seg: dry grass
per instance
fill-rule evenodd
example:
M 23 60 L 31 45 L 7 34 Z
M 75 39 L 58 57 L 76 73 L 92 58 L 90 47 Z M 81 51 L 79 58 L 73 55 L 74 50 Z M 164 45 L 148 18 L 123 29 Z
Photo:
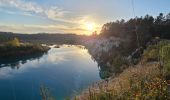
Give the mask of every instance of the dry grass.
M 108 94 L 109 95 L 105 95 L 109 98 L 108 96 L 110 95 L 112 99 L 117 96 L 122 96 L 120 95 L 125 93 L 124 92 L 129 90 L 130 89 L 132 84 L 131 81 L 133 81 L 133 83 L 136 83 L 140 81 L 141 80 L 150 80 L 155 78 L 160 77 L 160 73 L 159 64 L 155 62 L 156 63 L 139 64 L 135 66 L 129 68 L 125 70 L 120 75 L 115 78 L 111 78 L 107 80 L 109 81 L 102 81 L 96 84 L 95 84 L 88 89 L 89 90 L 84 91 L 81 95 L 76 97 L 79 100 L 100 100 L 95 97 L 96 95 L 100 95 L 102 93 Z M 91 96 L 94 95 L 93 99 L 91 99 Z M 108 99 L 103 99 L 106 100 L 110 100 Z
M 169 89 L 168 80 L 165 80 L 165 74 L 167 66 L 164 65 L 168 65 L 170 65 L 169 63 L 165 64 L 167 63 L 165 62 L 169 62 L 169 55 L 170 51 L 169 49 L 170 45 L 162 54 L 163 49 L 168 46 L 170 42 L 164 41 L 162 42 L 161 42 L 157 45 L 152 45 L 148 47 L 148 48 L 143 55 L 141 62 L 134 66 L 131 66 L 122 72 L 119 76 L 115 77 L 111 77 L 107 80 L 96 83 L 87 90 L 86 90 L 80 95 L 76 97 L 76 100 L 126 100 L 170 100 L 170 96 Z M 167 59 L 162 59 L 161 60 L 162 56 Z M 164 64 L 160 63 L 164 62 Z

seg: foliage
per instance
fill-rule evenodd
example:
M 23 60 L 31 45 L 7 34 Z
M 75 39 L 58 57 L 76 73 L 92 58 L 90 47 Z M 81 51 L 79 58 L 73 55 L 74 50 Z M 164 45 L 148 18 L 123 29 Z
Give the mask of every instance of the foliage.
M 43 100 L 56 100 L 54 96 L 52 94 L 49 88 L 44 86 L 43 84 L 40 88 L 40 92 L 41 98 Z
M 103 66 L 102 66 L 99 73 L 101 79 L 105 79 L 110 77 L 110 75 L 111 77 L 113 73 L 107 69 L 110 69 L 106 67 L 107 68 L 103 68 Z
M 129 89 L 125 91 L 123 91 L 119 94 L 117 94 L 115 90 L 105 90 L 107 91 L 100 90 L 100 93 L 92 92 L 94 91 L 89 90 L 89 94 L 88 98 L 87 96 L 88 100 L 166 100 L 170 99 L 169 97 L 170 95 L 169 96 L 168 83 L 167 84 L 166 80 L 163 80 L 159 78 L 154 78 L 156 79 L 149 80 L 149 82 L 145 80 L 134 80 L 137 82 L 131 82 L 131 85 Z
M 9 38 L 2 35 L 0 35 L 0 43 L 3 43 L 9 40 Z
M 128 50 L 132 51 L 131 52 L 138 47 L 145 46 L 146 46 L 146 43 L 150 41 L 152 38 L 157 37 L 163 38 L 170 39 L 170 34 L 169 36 L 170 30 L 170 18 L 169 20 L 170 13 L 165 16 L 161 13 L 160 14 L 160 15 L 155 18 L 149 15 L 147 15 L 144 17 L 137 17 L 126 21 L 123 19 L 119 21 L 118 19 L 116 22 L 112 22 L 104 24 L 101 30 L 99 37 L 107 37 L 105 38 L 111 37 L 111 36 L 120 38 L 125 41 L 126 41 L 124 44 L 129 47 L 125 49 Z
M 113 75 L 109 73 L 119 73 L 125 69 L 128 62 L 124 59 L 121 58 L 126 58 L 130 57 L 129 64 L 137 64 L 140 60 L 142 53 L 143 55 L 143 51 L 147 46 L 147 45 L 152 39 L 156 37 L 160 37 L 161 39 L 165 38 L 170 39 L 170 34 L 169 36 L 170 31 L 168 27 L 170 27 L 170 22 L 169 18 L 170 14 L 167 14 L 165 17 L 162 13 L 159 15 L 155 18 L 149 15 L 147 15 L 143 17 L 137 17 L 126 21 L 122 19 L 123 20 L 112 22 L 111 22 L 104 24 L 99 35 L 94 37 L 97 37 L 97 41 L 102 41 L 103 37 L 106 41 L 107 39 L 111 46 L 111 42 L 113 41 L 109 41 L 110 37 L 118 38 L 120 43 L 118 47 L 112 47 L 109 51 L 105 52 L 97 52 L 96 55 L 92 54 L 94 59 L 99 63 L 102 62 L 101 66 L 99 65 L 101 69 L 105 69 L 101 67 L 106 67 L 109 69 L 107 70 L 101 71 L 102 75 L 108 76 L 109 75 Z M 144 60 L 151 61 L 158 61 L 157 52 L 157 51 L 156 47 L 150 47 L 148 48 L 152 49 L 144 53 L 146 59 L 142 59 Z M 110 46 L 104 46 L 107 44 L 102 44 L 99 49 L 106 48 Z
M 170 72 L 169 68 L 170 64 L 170 41 L 166 40 L 158 40 L 155 42 L 151 42 L 147 49 L 145 50 L 143 55 L 141 59 L 141 63 L 139 63 L 133 67 L 129 68 L 125 70 L 118 76 L 113 79 L 109 77 L 109 82 L 104 82 L 100 83 L 96 86 L 89 88 L 88 93 L 88 94 L 80 96 L 80 100 L 85 98 L 89 100 L 169 100 L 170 98 L 169 85 L 169 79 Z M 116 59 L 115 62 L 116 62 L 120 63 Z
M 161 40 L 159 43 L 152 45 L 149 46 L 145 51 L 143 55 L 143 62 L 147 62 L 160 61 L 161 65 L 162 67 L 163 65 L 164 70 L 163 68 L 165 76 L 168 77 L 170 76 L 170 42 L 167 40 Z
M 126 59 L 120 56 L 115 57 L 112 61 L 112 64 L 114 67 L 115 72 L 117 73 L 121 73 L 125 68 L 127 64 L 128 63 Z
M 13 38 L 15 39 L 10 40 L 5 44 L 8 46 L 19 47 L 20 45 L 19 39 L 17 38 Z
M 159 52 L 160 56 L 160 60 L 162 61 L 162 65 L 164 69 L 162 70 L 164 70 L 164 74 L 166 77 L 166 78 L 170 79 L 170 45 L 169 41 L 163 41 L 159 43 L 159 48 L 160 48 Z
M 167 81 L 161 78 L 157 77 L 158 78 L 149 79 L 151 80 L 144 79 L 140 80 L 136 79 L 135 80 L 131 80 L 131 83 L 130 90 L 129 90 L 124 93 L 123 92 L 123 96 L 125 96 L 125 97 L 130 99 L 133 98 L 139 100 L 139 99 L 146 100 L 164 100 L 168 99 L 170 95 L 169 94 L 168 84 Z
M 147 62 L 158 61 L 158 56 L 159 58 L 158 53 L 157 45 L 149 45 L 147 49 L 144 51 L 143 57 L 142 61 L 143 59 L 143 62 Z
M 1 51 L 0 55 L 0 59 L 4 58 L 2 59 L 14 58 L 18 58 L 27 56 L 31 56 L 32 55 L 46 53 L 49 49 L 49 47 L 38 45 L 40 44 L 23 44 L 19 45 L 17 44 L 18 42 L 15 44 L 16 43 L 12 43 L 11 42 L 12 46 L 9 46 L 9 44 L 7 44 L 0 46 L 0 53 Z
M 80 41 L 83 41 L 81 40 L 87 36 L 72 34 L 62 34 L 58 33 L 54 34 L 47 33 L 31 34 L 20 34 L 16 33 L 4 32 L 0 32 L 0 38 L 1 36 L 8 39 L 12 39 L 16 37 L 20 39 L 21 41 L 26 42 L 33 43 L 48 44 L 80 44 Z M 0 41 L 1 43 L 1 38 Z

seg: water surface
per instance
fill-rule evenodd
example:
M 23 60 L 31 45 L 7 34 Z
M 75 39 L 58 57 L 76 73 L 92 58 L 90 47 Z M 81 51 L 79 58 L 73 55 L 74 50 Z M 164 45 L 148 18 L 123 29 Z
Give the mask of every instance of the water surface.
M 41 100 L 41 96 L 40 87 L 43 86 L 48 87 L 52 95 L 54 95 L 57 99 L 58 100 L 62 100 L 66 97 L 70 97 L 81 92 L 82 90 L 86 88 L 93 83 L 99 80 L 100 80 L 99 74 L 99 70 L 96 63 L 91 59 L 91 57 L 86 49 L 79 48 L 81 47 L 79 46 L 71 46 L 65 45 L 58 48 L 52 48 L 47 54 L 41 55 L 36 56 L 38 57 L 33 57 L 29 59 L 25 59 L 18 61 L 6 61 L 5 63 L 1 62 L 0 65 L 0 100 Z

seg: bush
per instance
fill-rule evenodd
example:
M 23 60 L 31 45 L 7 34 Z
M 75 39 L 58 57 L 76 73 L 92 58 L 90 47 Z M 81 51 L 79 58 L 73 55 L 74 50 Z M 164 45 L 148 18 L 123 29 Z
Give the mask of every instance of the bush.
M 18 38 L 14 38 L 14 39 L 7 42 L 6 45 L 8 46 L 19 47 L 20 45 L 19 39 Z
M 2 59 L 15 58 L 19 58 L 32 55 L 41 54 L 45 53 L 51 48 L 44 46 L 42 46 L 38 44 L 26 44 L 18 45 L 18 44 L 17 42 L 13 43 L 15 42 L 10 42 L 9 45 L 0 46 L 0 53 L 1 51 L 0 55 L 0 59 L 4 58 Z
M 160 56 L 160 59 L 162 63 L 164 73 L 165 77 L 168 77 L 166 78 L 170 79 L 170 43 L 167 41 L 163 41 L 159 43 L 160 48 L 159 52 Z

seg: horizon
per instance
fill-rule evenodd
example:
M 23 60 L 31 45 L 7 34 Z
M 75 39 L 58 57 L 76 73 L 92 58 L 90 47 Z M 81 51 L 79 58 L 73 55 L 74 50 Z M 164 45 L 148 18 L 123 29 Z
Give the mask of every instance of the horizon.
M 0 0 L 0 84 L 0 100 L 73 100 L 145 100 L 149 99 L 154 100 L 170 100 L 170 5 L 170 0 L 88 0 Z
M 58 32 L 54 33 L 43 32 L 40 32 L 36 33 L 29 33 L 30 35 L 35 34 L 63 34 L 68 35 L 66 34 L 73 35 L 84 35 L 86 34 L 81 34 L 69 33 L 56 33 Z M 6 33 L 19 34 L 28 34 L 26 33 L 20 33 L 7 31 L 0 31 L 0 33 Z
M 90 1 L 76 0 L 72 0 L 68 1 L 64 0 L 57 0 L 59 1 L 51 0 L 46 1 L 44 0 L 10 0 L 6 1 L 4 0 L 0 0 L 0 10 L 1 14 L 0 19 L 0 31 L 18 33 L 30 34 L 43 33 L 54 33 L 52 34 L 59 33 L 64 34 L 66 33 L 86 35 L 91 35 L 92 32 L 96 31 L 99 33 L 101 28 L 103 24 L 114 21 L 118 20 L 123 19 L 127 20 L 136 16 L 141 17 L 139 16 L 144 16 L 147 14 L 151 15 L 155 17 L 160 13 L 164 13 L 165 14 L 169 13 L 170 9 L 169 5 L 170 1 L 166 0 L 163 3 L 159 0 L 148 0 L 150 1 L 144 0 L 134 0 L 134 9 L 135 11 L 133 12 L 132 0 L 121 0 L 117 1 L 115 0 L 111 1 L 107 0 L 108 1 L 96 0 Z

